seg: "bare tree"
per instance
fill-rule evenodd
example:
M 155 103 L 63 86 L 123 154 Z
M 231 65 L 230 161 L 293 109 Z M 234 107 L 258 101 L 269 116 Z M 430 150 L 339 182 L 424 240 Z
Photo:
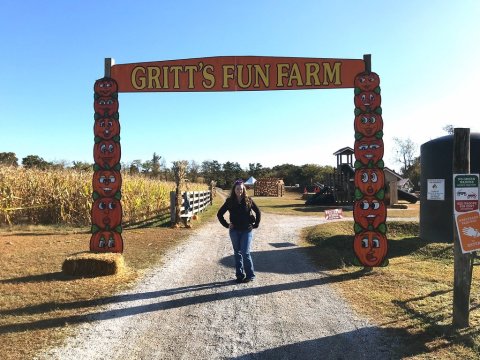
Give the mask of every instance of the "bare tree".
M 453 135 L 454 133 L 454 126 L 450 124 L 446 125 L 441 129 L 445 131 L 450 135 Z
M 403 165 L 401 171 L 402 175 L 407 174 L 409 169 L 413 164 L 415 159 L 415 155 L 417 151 L 417 146 L 410 138 L 404 139 L 394 137 L 393 139 L 395 143 L 394 151 L 395 153 L 395 162 L 399 163 Z

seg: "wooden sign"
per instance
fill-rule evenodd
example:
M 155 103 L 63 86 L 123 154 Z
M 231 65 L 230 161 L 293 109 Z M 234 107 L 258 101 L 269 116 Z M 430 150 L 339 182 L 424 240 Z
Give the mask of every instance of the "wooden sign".
M 231 56 L 213 57 L 112 65 L 111 70 L 111 76 L 118 83 L 118 92 L 182 92 L 237 91 L 286 90 L 296 90 L 330 88 L 354 88 L 354 77 L 365 70 L 365 61 L 360 59 L 330 59 L 286 57 Z

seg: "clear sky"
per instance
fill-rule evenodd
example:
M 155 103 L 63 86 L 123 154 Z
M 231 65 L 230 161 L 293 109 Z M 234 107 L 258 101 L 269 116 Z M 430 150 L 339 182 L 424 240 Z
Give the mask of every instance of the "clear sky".
M 0 152 L 15 152 L 19 160 L 28 155 L 38 155 L 49 161 L 93 161 L 93 83 L 104 75 L 104 58 L 112 56 L 117 64 L 230 55 L 276 56 L 362 59 L 364 54 L 372 54 L 372 70 L 380 74 L 384 123 L 385 165 L 399 169 L 393 162 L 393 137 L 409 138 L 419 145 L 447 133 L 441 129 L 447 124 L 470 128 L 472 132 L 480 132 L 479 100 L 480 72 L 480 1 L 320 1 L 245 0 L 241 1 L 186 1 L 0 0 Z M 162 156 L 170 167 L 173 160 L 213 160 L 238 162 L 245 169 L 252 161 L 269 167 L 285 163 L 335 165 L 334 151 L 347 146 L 353 147 L 353 89 L 324 89 L 320 90 L 196 93 L 123 93 L 119 95 L 121 131 L 122 162 L 151 159 L 153 151 Z

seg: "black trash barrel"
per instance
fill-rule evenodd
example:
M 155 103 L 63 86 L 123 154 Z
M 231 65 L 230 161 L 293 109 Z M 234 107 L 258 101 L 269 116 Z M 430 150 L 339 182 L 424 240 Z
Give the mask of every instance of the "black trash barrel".
M 421 190 L 420 197 L 420 237 L 429 242 L 453 242 L 454 221 L 453 216 L 453 173 L 452 169 L 453 163 L 453 135 L 448 135 L 430 141 L 421 145 L 421 182 L 420 186 Z M 480 173 L 480 133 L 470 133 L 470 173 Z M 445 187 L 444 192 L 445 195 L 444 200 L 427 200 L 427 185 L 429 179 L 444 179 L 444 183 Z

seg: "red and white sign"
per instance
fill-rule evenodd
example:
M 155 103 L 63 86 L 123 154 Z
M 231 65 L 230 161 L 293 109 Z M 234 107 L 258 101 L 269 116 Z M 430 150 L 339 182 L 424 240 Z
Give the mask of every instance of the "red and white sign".
M 341 219 L 343 218 L 343 214 L 342 209 L 328 209 L 330 210 L 325 210 L 325 216 L 326 220 Z

